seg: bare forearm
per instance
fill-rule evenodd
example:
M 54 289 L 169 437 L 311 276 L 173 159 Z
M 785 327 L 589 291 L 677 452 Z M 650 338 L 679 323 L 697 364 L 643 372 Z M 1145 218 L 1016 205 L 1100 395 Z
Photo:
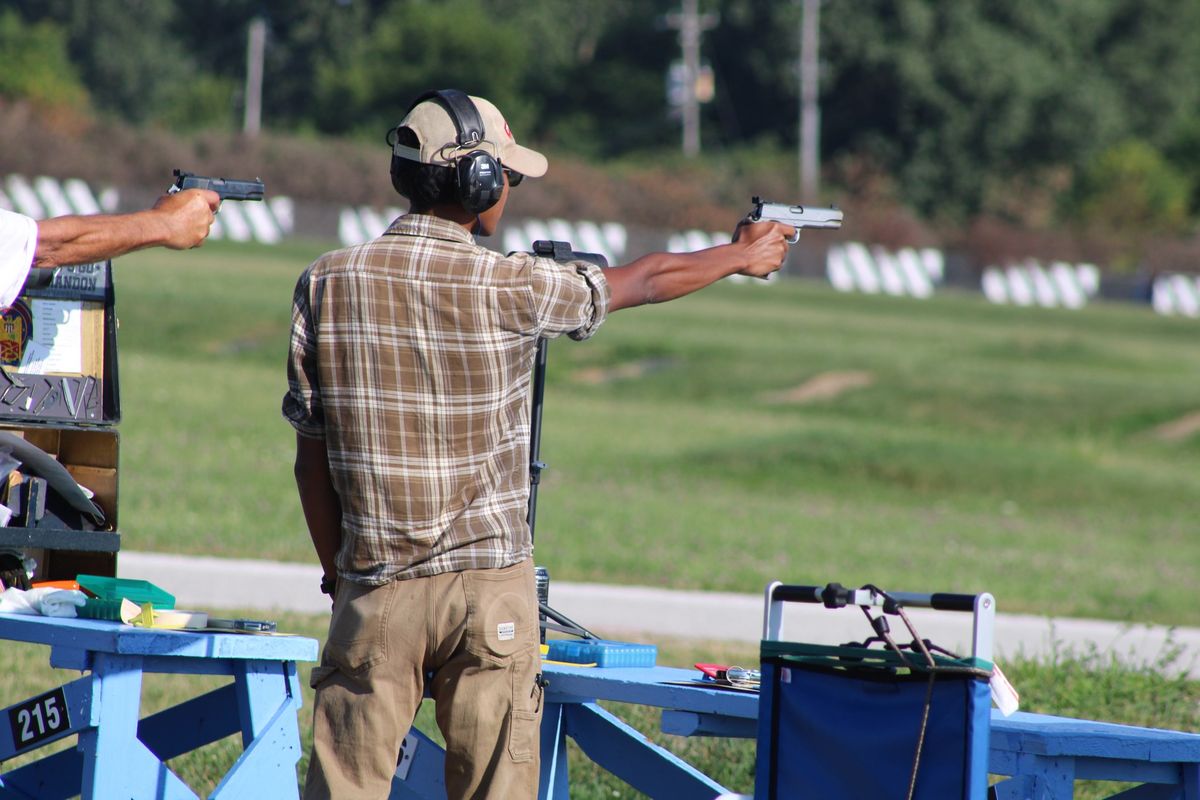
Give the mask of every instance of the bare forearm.
M 108 260 L 138 249 L 165 244 L 168 240 L 168 228 L 154 212 L 144 211 L 130 214 L 118 215 L 66 216 L 41 221 L 38 226 L 38 244 L 34 261 L 35 267 L 52 267 Z
M 65 216 L 44 220 L 38 224 L 38 242 L 33 266 L 46 267 L 91 263 L 115 258 L 135 250 L 161 245 L 173 249 L 186 249 L 199 246 L 208 235 L 220 202 L 219 194 L 208 190 L 192 189 L 162 196 L 151 209 L 127 214 L 109 215 Z
M 309 533 L 319 560 L 326 575 L 332 577 L 337 575 L 335 560 L 341 541 L 341 512 L 340 503 L 330 475 L 325 441 L 297 435 L 297 452 L 295 466 L 295 476 L 302 507 Z
M 605 275 L 611 291 L 610 311 L 635 306 L 672 300 L 694 292 L 730 275 L 739 274 L 765 278 L 780 268 L 787 253 L 788 241 L 795 229 L 776 222 L 740 223 L 731 243 L 685 254 L 655 253 L 642 257 L 627 265 L 606 270 Z
M 735 243 L 684 254 L 655 253 L 644 256 L 627 265 L 606 270 L 605 274 L 612 292 L 610 310 L 668 301 L 687 295 L 730 275 L 737 273 L 746 268 L 745 248 Z

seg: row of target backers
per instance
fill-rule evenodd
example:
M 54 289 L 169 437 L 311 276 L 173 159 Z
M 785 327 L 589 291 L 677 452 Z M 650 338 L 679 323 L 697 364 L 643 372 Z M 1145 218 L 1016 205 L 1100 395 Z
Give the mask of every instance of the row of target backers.
M 992 303 L 1075 309 L 1081 308 L 1099 293 L 1101 276 L 1098 268 L 1091 264 L 1071 264 L 1064 262 L 1054 262 L 1045 266 L 1033 260 L 1000 268 L 991 266 L 983 271 L 981 286 L 986 298 Z
M 1152 283 L 1151 304 L 1157 313 L 1165 315 L 1176 315 L 1196 318 L 1200 318 L 1200 275 L 1186 274 L 1169 274 L 1156 277 Z
M 1046 267 L 1029 260 L 1023 264 L 984 270 L 980 288 L 992 303 L 1076 309 L 1081 308 L 1100 293 L 1102 276 L 1096 265 L 1055 262 Z M 1166 273 L 1155 277 L 1150 284 L 1150 303 L 1155 312 L 1161 315 L 1200 318 L 1200 274 Z
M 115 189 L 107 188 L 95 195 L 89 185 L 78 179 L 59 180 L 41 175 L 30 181 L 20 175 L 8 175 L 0 184 L 0 207 L 37 219 L 78 214 L 84 215 L 115 212 L 120 197 Z
M 936 287 L 944 280 L 944 258 L 941 250 L 905 248 L 893 252 L 880 247 L 870 247 L 854 241 L 830 246 L 826 256 L 826 275 L 832 286 L 842 292 L 882 293 L 894 296 L 904 296 L 922 299 L 932 296 Z
M 112 187 L 105 188 L 97 194 L 83 181 L 75 179 L 60 180 L 40 175 L 31 181 L 19 175 L 8 175 L 0 187 L 0 206 L 37 219 L 69 215 L 85 215 L 115 212 L 119 205 L 119 193 Z M 265 202 L 223 202 L 210 233 L 212 239 L 227 239 L 241 242 L 252 241 L 274 245 L 294 231 L 295 223 L 294 203 L 289 197 L 269 197 Z

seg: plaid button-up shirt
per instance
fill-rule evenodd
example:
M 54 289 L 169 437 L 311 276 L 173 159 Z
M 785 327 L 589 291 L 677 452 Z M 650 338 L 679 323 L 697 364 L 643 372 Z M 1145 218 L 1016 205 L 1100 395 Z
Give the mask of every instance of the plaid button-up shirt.
M 367 584 L 473 568 L 497 568 L 517 563 L 533 552 L 526 519 L 529 485 L 529 386 L 537 338 L 568 334 L 577 340 L 590 336 L 606 317 L 611 292 L 600 268 L 582 261 L 566 264 L 522 254 L 506 257 L 477 245 L 461 226 L 432 216 L 411 214 L 397 219 L 379 240 L 323 255 L 300 276 L 294 295 L 287 391 L 282 412 L 301 436 L 325 438 L 332 477 L 342 508 L 342 541 L 336 560 L 340 577 Z

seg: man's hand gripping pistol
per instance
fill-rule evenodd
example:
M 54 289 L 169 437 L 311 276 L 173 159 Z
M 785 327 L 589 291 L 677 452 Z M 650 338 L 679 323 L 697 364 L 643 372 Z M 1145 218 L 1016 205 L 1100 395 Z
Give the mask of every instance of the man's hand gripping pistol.
M 836 229 L 842 226 L 843 212 L 836 208 L 828 208 L 793 205 L 764 201 L 755 195 L 752 200 L 754 207 L 746 217 L 746 221 L 754 223 L 765 221 L 773 221 L 794 227 L 796 231 L 795 236 L 787 241 L 794 245 L 799 239 L 801 228 L 813 228 Z
M 167 191 L 172 194 L 186 189 L 206 189 L 216 192 L 222 200 L 252 201 L 261 201 L 264 195 L 265 187 L 261 180 L 237 180 L 202 176 L 176 169 L 172 172 L 176 181 Z

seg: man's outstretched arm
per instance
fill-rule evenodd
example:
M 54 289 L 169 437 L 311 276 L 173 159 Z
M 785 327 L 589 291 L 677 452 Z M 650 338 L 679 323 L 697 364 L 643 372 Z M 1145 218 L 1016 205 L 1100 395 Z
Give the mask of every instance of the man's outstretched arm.
M 38 240 L 33 265 L 40 268 L 105 261 L 146 247 L 163 246 L 173 249 L 187 249 L 200 245 L 208 235 L 221 199 L 216 193 L 208 190 L 187 190 L 162 196 L 151 209 L 127 214 L 66 216 L 47 219 L 38 223 Z
M 626 265 L 604 270 L 612 294 L 609 311 L 652 303 L 660 303 L 687 295 L 730 275 L 741 274 L 764 278 L 781 267 L 788 250 L 788 238 L 794 234 L 794 228 L 776 222 L 739 225 L 732 243 L 690 253 L 655 253 L 644 256 Z

